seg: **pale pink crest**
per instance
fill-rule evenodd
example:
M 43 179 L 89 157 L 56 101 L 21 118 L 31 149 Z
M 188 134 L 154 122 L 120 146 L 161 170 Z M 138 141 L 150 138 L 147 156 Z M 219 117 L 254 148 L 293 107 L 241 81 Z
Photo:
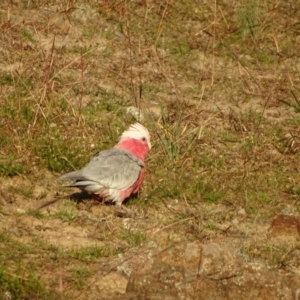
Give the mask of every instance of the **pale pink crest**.
M 136 123 L 132 125 L 125 131 L 123 133 L 121 136 L 120 141 L 124 140 L 125 139 L 130 139 L 132 138 L 138 140 L 146 141 L 150 151 L 151 147 L 150 136 L 149 132 L 144 126 L 139 123 Z

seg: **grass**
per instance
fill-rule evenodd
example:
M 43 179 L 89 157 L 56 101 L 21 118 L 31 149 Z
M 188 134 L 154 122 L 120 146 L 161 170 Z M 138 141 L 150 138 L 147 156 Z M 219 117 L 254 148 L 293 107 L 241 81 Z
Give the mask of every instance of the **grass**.
M 1 263 L 0 270 L 0 291 L 1 295 L 5 295 L 14 299 L 25 299 L 29 297 L 32 299 L 56 299 L 57 295 L 54 291 L 48 290 L 44 281 L 36 273 L 36 269 L 28 264 L 26 264 L 22 258 L 32 252 L 34 248 L 11 239 L 9 235 L 1 233 L 0 238 L 1 242 L 3 243 L 0 250 Z M 9 252 L 7 252 L 5 247 L 11 247 Z
M 22 174 L 26 173 L 25 172 L 23 169 L 23 168 L 22 164 L 17 162 L 17 158 L 12 154 L 9 154 L 11 155 L 1 157 L 0 166 L 0 174 L 6 176 L 14 176 Z
M 17 299 L 49 299 L 57 297 L 73 299 L 78 291 L 90 292 L 86 283 L 96 275 L 90 268 L 102 259 L 109 259 L 132 248 L 145 245 L 152 240 L 161 245 L 167 246 L 179 240 L 219 241 L 231 232 L 230 221 L 238 218 L 237 213 L 242 207 L 248 215 L 241 222 L 254 237 L 248 245 L 243 239 L 237 243 L 240 250 L 251 261 L 261 260 L 273 266 L 294 263 L 294 256 L 280 241 L 276 243 L 256 234 L 256 229 L 269 224 L 274 216 L 287 206 L 299 213 L 299 142 L 300 110 L 298 39 L 299 33 L 298 10 L 295 4 L 279 1 L 275 4 L 271 2 L 243 1 L 234 5 L 223 3 L 197 5 L 194 1 L 150 2 L 106 1 L 101 7 L 88 0 L 82 1 L 93 10 L 94 19 L 84 22 L 74 18 L 77 3 L 73 1 L 64 2 L 39 0 L 25 4 L 11 3 L 12 14 L 5 4 L 0 4 L 1 44 L 3 48 L 3 61 L 0 66 L 0 161 L 1 191 L 0 212 L 1 254 L 4 262 L 0 270 L 0 295 L 7 292 Z M 60 188 L 61 183 L 56 180 L 60 174 L 80 168 L 98 151 L 112 147 L 126 127 L 136 120 L 125 112 L 128 106 L 140 107 L 145 116 L 145 124 L 151 133 L 153 147 L 146 161 L 147 174 L 139 195 L 126 204 L 132 213 L 117 213 L 115 206 L 100 206 L 87 200 L 75 202 L 69 200 L 40 211 L 30 208 L 32 202 L 50 198 L 57 193 L 70 196 L 75 190 Z M 95 241 L 95 245 L 73 245 L 68 249 L 59 246 L 43 242 L 61 231 L 64 241 L 71 235 L 75 244 L 78 235 L 86 233 L 85 238 Z M 68 288 L 67 292 L 58 284 L 52 266 L 54 262 Z M 133 219 L 135 226 L 128 229 L 124 224 L 126 218 Z M 82 216 L 81 209 L 90 214 L 90 218 Z M 42 16 L 45 9 L 49 12 L 49 19 Z M 56 15 L 52 15 L 50 7 L 55 7 Z M 19 208 L 25 210 L 21 215 L 15 211 Z M 5 203 L 11 205 L 12 210 L 6 209 Z M 160 112 L 155 114 L 153 107 L 157 107 Z M 25 22 L 16 22 L 18 16 Z
M 143 244 L 147 241 L 147 234 L 141 230 L 140 231 L 136 231 L 131 229 L 127 229 L 125 228 L 120 232 L 120 236 L 121 240 L 123 240 L 131 247 L 135 247 L 139 246 Z
M 90 262 L 94 260 L 96 260 L 102 257 L 107 257 L 118 254 L 120 251 L 116 249 L 109 247 L 104 247 L 93 246 L 89 247 L 85 247 L 78 249 L 70 250 L 62 254 L 62 257 L 69 258 L 70 258 L 81 261 L 82 262 Z
M 40 210 L 30 209 L 27 211 L 27 214 L 34 217 L 34 218 L 41 219 L 45 217 L 45 215 Z
M 52 291 L 47 291 L 44 283 L 41 283 L 40 278 L 35 277 L 35 276 L 29 269 L 29 274 L 24 276 L 24 270 L 20 267 L 12 274 L 9 269 L 7 269 L 1 265 L 0 270 L 0 293 L 4 298 L 19 299 L 56 299 L 57 295 Z
M 10 295 L 14 299 L 26 299 L 29 297 L 32 299 L 58 299 L 64 295 L 53 287 L 57 285 L 56 278 L 63 269 L 64 271 L 64 280 L 70 282 L 73 286 L 73 290 L 72 295 L 77 292 L 83 290 L 86 286 L 86 282 L 94 273 L 87 266 L 94 261 L 98 262 L 100 258 L 118 254 L 121 251 L 112 247 L 101 247 L 95 246 L 70 249 L 66 251 L 58 247 L 53 246 L 44 241 L 37 239 L 33 239 L 30 245 L 18 241 L 10 235 L 1 233 L 0 236 L 1 243 L 0 252 L 0 256 L 2 263 L 0 267 L 0 289 L 1 295 Z M 45 273 L 52 271 L 54 275 L 48 277 L 48 283 L 42 279 Z M 10 252 L 5 251 L 5 247 L 12 247 Z M 49 288 L 49 283 L 51 283 L 52 288 Z
M 77 218 L 77 214 L 71 211 L 65 210 L 60 210 L 62 211 L 58 211 L 54 216 L 57 218 L 63 220 L 61 221 L 70 222 L 75 221 Z

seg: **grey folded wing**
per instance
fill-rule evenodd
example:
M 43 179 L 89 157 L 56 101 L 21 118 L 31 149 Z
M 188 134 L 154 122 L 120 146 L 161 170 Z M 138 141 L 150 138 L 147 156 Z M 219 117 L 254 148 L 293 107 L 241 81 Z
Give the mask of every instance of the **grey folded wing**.
M 129 152 L 125 150 L 117 148 L 111 148 L 113 149 L 98 152 L 85 167 L 80 170 L 68 173 L 59 177 L 62 180 L 66 180 L 70 179 L 75 181 L 67 186 L 78 187 L 94 192 L 102 188 L 125 190 L 132 186 L 138 179 L 140 174 L 141 169 L 144 165 L 143 161 Z

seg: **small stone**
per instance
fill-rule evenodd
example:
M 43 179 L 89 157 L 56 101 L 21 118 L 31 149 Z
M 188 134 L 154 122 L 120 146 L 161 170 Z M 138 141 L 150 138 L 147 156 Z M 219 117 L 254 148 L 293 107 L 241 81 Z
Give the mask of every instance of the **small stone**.
M 16 211 L 16 212 L 20 214 L 24 214 L 27 212 L 25 210 L 21 208 L 17 208 Z
M 87 4 L 78 4 L 72 14 L 72 17 L 76 20 L 83 23 L 88 23 L 92 21 L 92 20 L 96 20 L 99 16 L 98 12 L 90 6 Z
M 126 113 L 129 114 L 137 120 L 137 121 L 142 122 L 144 121 L 144 116 L 140 109 L 136 107 L 132 106 L 126 108 Z
M 239 221 L 235 218 L 231 220 L 232 225 L 237 226 L 239 225 Z
M 237 213 L 240 217 L 245 217 L 247 215 L 245 209 L 244 208 L 240 208 Z
M 274 218 L 270 227 L 268 230 L 272 235 L 289 235 L 296 236 L 298 237 L 300 233 L 300 218 L 299 216 L 291 215 L 287 215 L 282 214 L 278 215 Z

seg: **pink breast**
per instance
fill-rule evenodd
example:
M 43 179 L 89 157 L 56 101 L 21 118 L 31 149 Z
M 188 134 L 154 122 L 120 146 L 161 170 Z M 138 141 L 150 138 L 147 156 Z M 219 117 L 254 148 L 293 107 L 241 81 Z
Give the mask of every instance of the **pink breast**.
M 139 189 L 139 188 L 143 181 L 145 176 L 145 169 L 143 168 L 141 168 L 140 175 L 138 179 L 131 187 L 126 190 L 121 191 L 120 193 L 120 197 L 121 201 L 122 201 L 127 198 L 133 193 L 137 193 Z

